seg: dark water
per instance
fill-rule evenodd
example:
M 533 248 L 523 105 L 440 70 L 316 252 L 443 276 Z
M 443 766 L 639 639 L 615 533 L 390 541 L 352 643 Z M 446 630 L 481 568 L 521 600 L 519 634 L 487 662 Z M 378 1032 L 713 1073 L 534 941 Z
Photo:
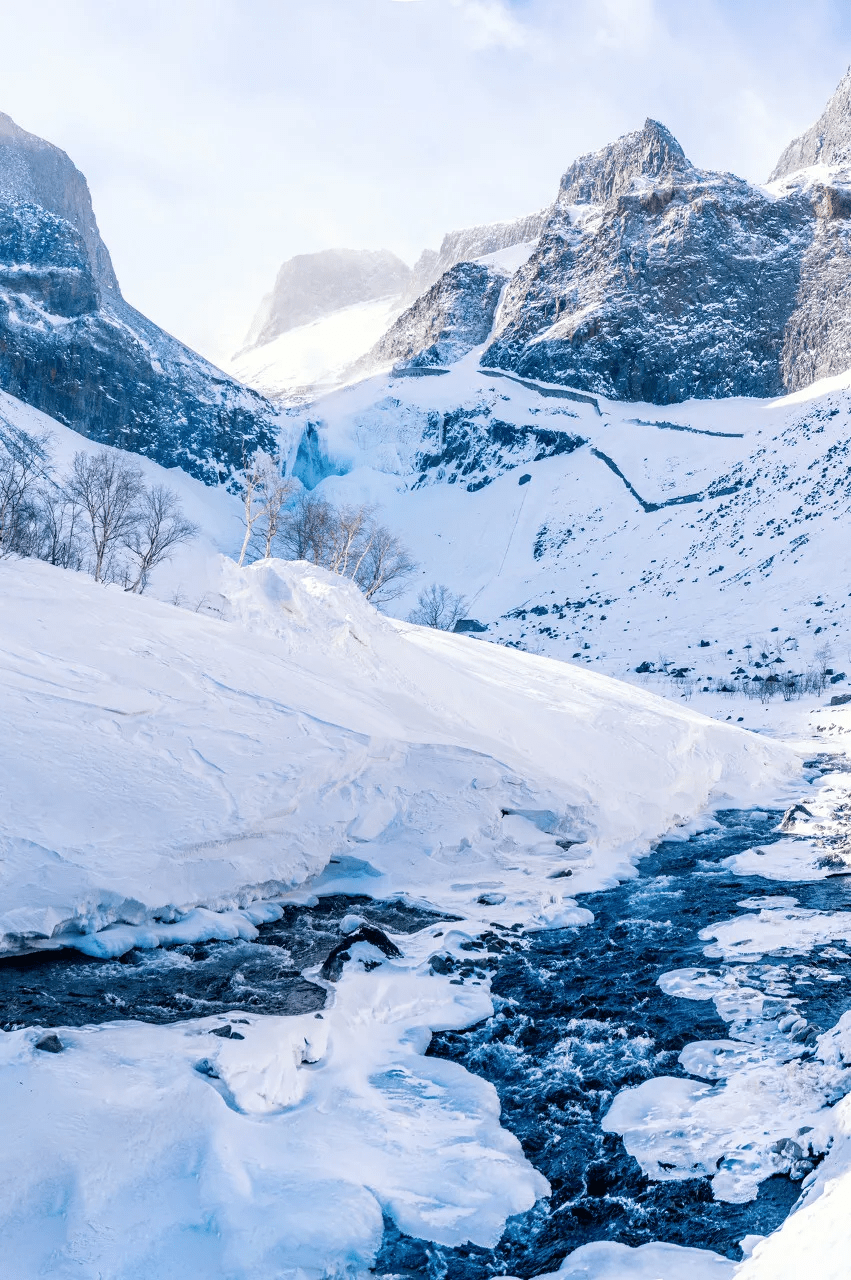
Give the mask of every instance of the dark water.
M 676 1059 L 683 1046 L 698 1039 L 728 1039 L 729 1029 L 710 1002 L 667 997 L 655 984 L 660 973 L 690 966 L 722 970 L 704 957 L 700 929 L 739 913 L 739 899 L 782 894 L 798 897 L 800 905 L 828 910 L 851 909 L 851 881 L 841 877 L 803 885 L 738 876 L 712 864 L 754 845 L 772 843 L 782 814 L 729 812 L 716 814 L 723 827 L 683 842 L 663 843 L 640 864 L 641 877 L 619 887 L 579 899 L 596 915 L 593 926 L 499 939 L 500 953 L 480 953 L 478 963 L 496 968 L 492 984 L 497 1016 L 468 1032 L 435 1035 L 428 1053 L 456 1061 L 494 1083 L 501 1100 L 503 1124 L 518 1136 L 529 1159 L 551 1181 L 552 1198 L 513 1220 L 496 1250 L 443 1248 L 401 1236 L 388 1221 L 377 1273 L 468 1280 L 503 1274 L 529 1277 L 557 1269 L 567 1252 L 590 1241 L 610 1239 L 634 1246 L 654 1239 L 709 1249 L 740 1259 L 739 1240 L 748 1233 L 766 1234 L 780 1225 L 800 1193 L 800 1184 L 780 1175 L 763 1183 L 757 1201 L 742 1205 L 714 1202 L 708 1178 L 662 1183 L 648 1182 L 618 1136 L 601 1132 L 600 1122 L 617 1091 L 659 1075 L 685 1076 Z M 779 985 L 801 1000 L 800 1015 L 827 1030 L 848 1006 L 847 982 L 818 981 L 810 958 L 766 958 L 756 964 L 734 966 L 750 986 L 774 993 Z M 851 975 L 851 961 L 817 955 L 817 968 L 825 973 Z
M 655 1239 L 711 1249 L 737 1259 L 742 1236 L 775 1230 L 799 1195 L 799 1184 L 779 1175 L 763 1183 L 758 1199 L 744 1206 L 714 1202 L 708 1178 L 649 1183 L 617 1135 L 601 1133 L 600 1123 L 617 1091 L 659 1075 L 683 1075 L 676 1056 L 689 1041 L 729 1037 L 712 1004 L 668 997 L 655 985 L 660 973 L 681 967 L 736 968 L 749 985 L 775 994 L 779 986 L 800 1001 L 800 1014 L 823 1030 L 835 1023 L 848 1004 L 847 983 L 823 981 L 825 975 L 851 976 L 851 959 L 834 956 L 768 957 L 756 964 L 714 965 L 704 957 L 700 929 L 738 913 L 739 899 L 788 893 L 804 905 L 827 910 L 851 909 L 851 881 L 840 876 L 813 884 L 790 884 L 734 875 L 716 864 L 734 852 L 775 841 L 780 813 L 728 811 L 716 815 L 722 826 L 684 842 L 663 843 L 640 864 L 640 877 L 617 888 L 581 897 L 596 917 L 592 926 L 530 934 L 501 929 L 481 936 L 463 961 L 436 953 L 432 967 L 461 979 L 490 971 L 496 1016 L 466 1032 L 435 1035 L 428 1053 L 457 1061 L 494 1084 L 501 1099 L 503 1124 L 518 1136 L 526 1154 L 551 1182 L 552 1196 L 511 1221 L 497 1249 L 448 1249 L 402 1236 L 388 1220 L 376 1271 L 379 1275 L 474 1280 L 507 1273 L 526 1278 L 557 1269 L 566 1253 L 590 1240 L 611 1239 L 634 1245 Z M 336 896 L 311 907 L 287 907 L 283 920 L 261 927 L 258 942 L 211 943 L 150 952 L 132 952 L 120 961 L 97 961 L 65 952 L 0 961 L 0 1025 L 59 1026 L 128 1018 L 168 1023 L 239 1008 L 273 1014 L 306 1012 L 324 1006 L 326 990 L 302 974 L 325 959 L 340 941 L 339 920 L 354 909 L 374 924 L 398 932 L 413 932 L 442 917 L 399 904 Z
M 95 960 L 73 952 L 44 952 L 0 961 L 0 1025 L 5 1029 L 20 1025 L 77 1026 L 124 1018 L 163 1023 L 218 1014 L 237 1008 L 271 1015 L 298 1014 L 324 1008 L 327 989 L 301 976 L 304 970 L 320 964 L 341 941 L 339 923 L 346 914 L 366 909 L 371 922 L 397 933 L 413 932 L 444 917 L 398 903 L 337 895 L 321 899 L 315 907 L 286 906 L 282 920 L 260 927 L 258 942 L 212 942 L 151 951 L 132 951 L 116 961 Z

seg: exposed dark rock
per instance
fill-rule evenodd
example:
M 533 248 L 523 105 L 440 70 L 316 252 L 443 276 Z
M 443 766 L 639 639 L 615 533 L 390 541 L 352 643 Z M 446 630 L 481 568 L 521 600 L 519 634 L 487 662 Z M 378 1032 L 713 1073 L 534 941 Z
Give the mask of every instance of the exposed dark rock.
M 350 948 L 359 942 L 366 942 L 374 946 L 389 958 L 400 958 L 403 954 L 381 929 L 364 923 L 353 932 L 346 935 L 345 940 L 334 947 L 325 960 L 320 971 L 321 977 L 328 981 L 337 981 L 345 963 L 350 957 Z
M 575 451 L 587 442 L 583 438 L 564 430 L 505 422 L 490 416 L 490 410 L 459 408 L 439 418 L 435 415 L 423 437 L 424 450 L 416 456 L 415 467 L 420 473 L 414 488 L 435 482 L 462 483 L 472 493 L 492 482 L 494 478 L 519 466 Z
M 221 1038 L 238 1040 L 242 1040 L 245 1038 L 243 1034 L 233 1030 L 230 1024 L 225 1024 L 224 1026 L 211 1030 L 210 1034 Z
M 816 220 L 810 201 L 795 193 L 777 201 L 733 175 L 703 172 L 688 161 L 675 139 L 662 125 L 648 119 L 643 129 L 577 161 L 563 178 L 559 194 L 535 252 L 508 284 L 495 336 L 481 363 L 619 398 L 669 403 L 693 396 L 770 395 L 783 390 L 781 359 L 785 330 L 797 302 L 802 259 L 813 238 Z
M 851 700 L 851 694 L 842 694 L 840 695 L 835 695 L 831 697 L 829 705 L 832 706 L 840 706 L 848 704 Z
M 453 628 L 453 632 L 459 634 L 483 633 L 487 631 L 488 627 L 477 620 L 468 618 L 457 620 Z
M 92 439 L 140 453 L 168 466 L 179 466 L 211 484 L 225 478 L 258 446 L 271 448 L 276 436 L 277 411 L 259 395 L 235 382 L 135 311 L 122 299 L 107 250 L 100 239 L 85 180 L 63 151 L 17 128 L 8 117 L 0 116 L 0 387 Z
M 35 1044 L 34 1049 L 55 1054 L 64 1051 L 65 1047 L 59 1038 L 56 1034 L 49 1034 L 39 1039 Z
M 365 371 L 391 361 L 405 361 L 414 366 L 443 365 L 457 360 L 487 339 L 506 278 L 505 273 L 474 262 L 462 262 L 448 270 L 433 286 L 398 318 L 387 332 L 357 365 Z

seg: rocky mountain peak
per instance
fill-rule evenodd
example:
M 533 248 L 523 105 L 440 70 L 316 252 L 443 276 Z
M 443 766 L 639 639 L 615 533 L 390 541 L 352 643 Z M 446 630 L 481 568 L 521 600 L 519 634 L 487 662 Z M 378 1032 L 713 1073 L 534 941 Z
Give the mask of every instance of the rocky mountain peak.
M 120 291 L 109 253 L 100 236 L 86 179 L 63 150 L 19 127 L 8 115 L 0 112 L 0 204 L 29 203 L 58 216 L 75 228 L 83 240 L 93 276 L 99 287 L 116 294 Z
M 849 67 L 819 119 L 803 134 L 794 140 L 786 147 L 768 181 L 775 181 L 800 170 L 817 164 L 838 165 L 851 164 L 851 67 Z
M 666 176 L 686 176 L 694 171 L 679 143 L 663 124 L 648 118 L 642 129 L 624 135 L 600 150 L 580 157 L 571 165 L 561 180 L 558 201 L 561 206 L 587 203 L 602 204 L 632 189 L 637 179 L 657 180 Z

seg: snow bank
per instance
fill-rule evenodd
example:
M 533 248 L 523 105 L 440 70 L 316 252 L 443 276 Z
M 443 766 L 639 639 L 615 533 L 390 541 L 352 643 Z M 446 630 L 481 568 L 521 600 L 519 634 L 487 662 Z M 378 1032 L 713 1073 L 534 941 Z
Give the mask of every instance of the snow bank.
M 0 655 L 6 674 L 0 694 L 0 756 L 7 800 L 0 817 L 0 931 L 7 947 L 78 944 L 98 955 L 170 938 L 166 925 L 180 924 L 186 941 L 204 934 L 193 907 L 235 911 L 303 885 L 310 892 L 347 888 L 427 897 L 464 915 L 533 923 L 579 923 L 589 915 L 566 894 L 598 888 L 628 874 L 651 841 L 716 801 L 744 805 L 773 795 L 797 773 L 796 757 L 786 749 L 599 675 L 556 662 L 385 619 L 348 583 L 304 564 L 270 561 L 242 570 L 222 561 L 229 622 L 132 596 L 38 562 L 0 563 Z M 100 930 L 119 924 L 142 932 L 104 938 Z M 251 937 L 252 919 L 243 927 L 233 917 L 222 926 Z
M 536 1278 L 539 1280 L 682 1280 L 686 1275 L 691 1280 L 731 1280 L 735 1273 L 735 1264 L 714 1252 L 683 1247 L 668 1243 L 653 1242 L 633 1248 L 616 1242 L 600 1241 L 579 1247 L 567 1256 L 557 1272 Z
M 63 1052 L 37 1051 L 40 1032 L 29 1027 L 0 1036 L 0 1104 L 7 1119 L 0 1159 L 4 1275 L 115 1280 L 144 1275 L 163 1280 L 219 1275 L 239 1280 L 315 1280 L 369 1268 L 381 1241 L 384 1211 L 406 1232 L 450 1245 L 470 1240 L 484 1246 L 496 1244 L 508 1215 L 528 1210 L 549 1186 L 525 1160 L 518 1140 L 499 1126 L 499 1101 L 493 1086 L 450 1061 L 422 1057 L 432 1029 L 462 1027 L 493 1012 L 485 991 L 385 963 L 373 973 L 351 964 L 337 985 L 334 1007 L 301 1017 L 262 1017 L 241 1013 L 156 1027 L 131 1022 L 59 1031 Z M 212 1034 L 229 1024 L 231 1039 Z

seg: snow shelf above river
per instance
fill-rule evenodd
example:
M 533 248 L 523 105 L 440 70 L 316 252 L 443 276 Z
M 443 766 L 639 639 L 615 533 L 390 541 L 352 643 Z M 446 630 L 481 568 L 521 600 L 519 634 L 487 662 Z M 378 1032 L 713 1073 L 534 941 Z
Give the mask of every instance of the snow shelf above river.
M 307 883 L 313 892 L 348 886 L 378 896 L 403 892 L 478 917 L 554 924 L 580 923 L 589 917 L 564 891 L 597 889 L 627 875 L 650 842 L 715 803 L 751 804 L 777 794 L 797 772 L 796 756 L 784 748 L 597 674 L 550 660 L 384 618 L 349 583 L 305 564 L 269 560 L 244 570 L 221 561 L 229 620 L 202 617 L 36 561 L 0 563 L 0 658 L 5 672 L 0 695 L 0 756 L 5 798 L 0 821 L 0 931 L 6 948 L 82 943 L 91 954 L 116 954 L 130 946 L 168 941 L 170 923 L 204 937 L 210 913 L 186 914 L 198 906 L 234 913 Z M 242 926 L 232 913 L 215 936 L 252 936 L 251 912 Z

